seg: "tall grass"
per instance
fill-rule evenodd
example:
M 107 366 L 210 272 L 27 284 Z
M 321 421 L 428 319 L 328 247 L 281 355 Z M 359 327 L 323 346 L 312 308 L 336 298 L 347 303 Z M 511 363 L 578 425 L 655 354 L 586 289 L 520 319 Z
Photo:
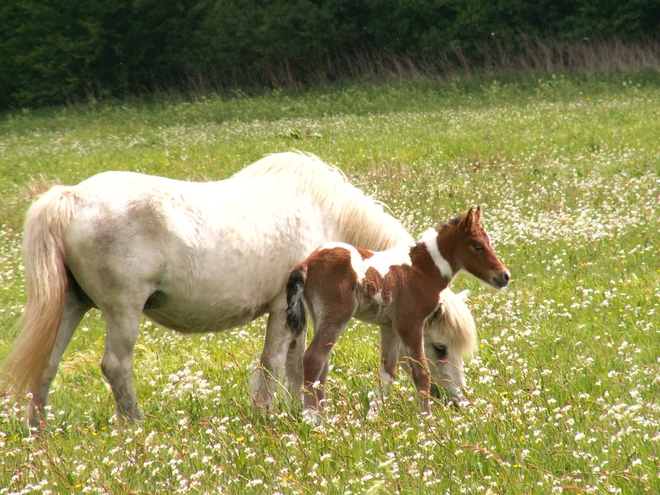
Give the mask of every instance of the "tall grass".
M 420 418 L 411 381 L 402 374 L 375 421 L 366 419 L 370 396 L 378 384 L 377 328 L 353 323 L 333 351 L 328 388 L 329 407 L 323 428 L 312 429 L 301 421 L 299 409 L 279 405 L 268 414 L 252 409 L 247 393 L 248 365 L 260 353 L 265 329 L 264 319 L 224 333 L 185 337 L 143 321 L 135 359 L 135 383 L 146 420 L 130 428 L 118 429 L 113 418 L 114 402 L 98 368 L 104 345 L 103 319 L 90 311 L 72 340 L 53 386 L 48 430 L 29 436 L 18 397 L 0 398 L 0 494 L 11 493 L 478 493 L 655 493 L 660 491 L 660 267 L 658 260 L 660 193 L 660 87 L 655 71 L 625 74 L 441 80 L 423 76 L 396 83 L 321 86 L 296 93 L 274 90 L 257 96 L 201 97 L 196 101 L 102 104 L 8 114 L 0 120 L 0 226 L 0 358 L 7 355 L 14 337 L 12 329 L 25 303 L 20 245 L 21 216 L 44 182 L 74 183 L 94 173 L 111 169 L 134 170 L 192 180 L 221 179 L 268 153 L 296 149 L 312 152 L 343 169 L 352 181 L 381 199 L 414 235 L 477 203 L 485 206 L 484 221 L 498 252 L 515 277 L 506 292 L 492 292 L 466 276 L 458 276 L 454 289 L 471 288 L 470 306 L 478 323 L 479 351 L 467 368 L 469 406 L 456 410 L 435 402 L 431 419 Z
M 288 61 L 271 64 L 259 71 L 249 73 L 236 66 L 233 74 L 206 72 L 191 73 L 178 80 L 156 84 L 156 95 L 202 95 L 210 92 L 230 95 L 239 88 L 253 95 L 268 89 L 299 91 L 311 84 L 340 84 L 344 81 L 368 80 L 379 82 L 423 77 L 434 79 L 470 78 L 479 81 L 485 77 L 500 77 L 504 74 L 517 78 L 522 74 L 533 74 L 540 77 L 562 74 L 587 75 L 660 70 L 660 40 L 653 38 L 630 40 L 597 38 L 572 40 L 549 37 L 521 36 L 514 41 L 502 42 L 496 39 L 473 46 L 469 50 L 456 46 L 449 50 L 412 53 L 395 53 L 367 48 L 311 60 L 303 70 L 293 70 Z

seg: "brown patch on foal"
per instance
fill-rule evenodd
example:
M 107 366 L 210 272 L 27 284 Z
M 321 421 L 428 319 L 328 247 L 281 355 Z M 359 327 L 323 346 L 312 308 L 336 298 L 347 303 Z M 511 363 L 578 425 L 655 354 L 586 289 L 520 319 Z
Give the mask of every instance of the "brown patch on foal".
M 383 285 L 383 278 L 379 272 L 373 267 L 369 267 L 366 272 L 366 275 L 364 279 L 362 284 L 363 290 L 363 294 L 367 300 L 372 300 L 376 294 L 380 293 L 382 289 Z

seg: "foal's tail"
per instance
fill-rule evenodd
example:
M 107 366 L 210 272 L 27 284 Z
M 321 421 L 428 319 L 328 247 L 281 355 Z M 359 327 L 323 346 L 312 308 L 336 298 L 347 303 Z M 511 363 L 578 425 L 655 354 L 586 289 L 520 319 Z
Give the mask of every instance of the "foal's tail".
M 307 273 L 307 268 L 303 265 L 299 265 L 292 270 L 286 285 L 287 303 L 286 325 L 296 336 L 299 336 L 305 328 L 307 319 L 303 296 Z
M 25 262 L 25 277 L 27 288 L 27 303 L 22 317 L 18 325 L 19 333 L 11 352 L 4 364 L 2 382 L 8 387 L 21 394 L 26 391 L 35 391 L 46 368 L 57 337 L 58 331 L 64 312 L 65 296 L 68 280 L 67 270 L 64 260 L 64 233 L 74 215 L 74 195 L 70 188 L 56 185 L 39 198 L 30 208 L 27 214 L 23 239 Z

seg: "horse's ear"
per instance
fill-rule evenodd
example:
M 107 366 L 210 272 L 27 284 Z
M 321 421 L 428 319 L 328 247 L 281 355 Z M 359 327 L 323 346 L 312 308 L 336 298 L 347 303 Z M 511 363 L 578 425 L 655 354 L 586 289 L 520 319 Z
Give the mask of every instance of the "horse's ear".
M 469 290 L 470 289 L 466 289 L 458 293 L 457 294 L 458 298 L 465 302 L 468 300 Z
M 476 210 L 474 222 L 477 224 L 479 224 L 482 216 L 482 210 L 480 205 L 479 205 Z
M 442 305 L 441 301 L 435 310 L 430 317 L 429 320 L 432 320 L 443 314 L 443 303 Z
M 464 226 L 466 232 L 469 232 L 473 224 L 474 218 L 474 212 L 473 208 L 470 208 L 470 209 L 463 220 Z

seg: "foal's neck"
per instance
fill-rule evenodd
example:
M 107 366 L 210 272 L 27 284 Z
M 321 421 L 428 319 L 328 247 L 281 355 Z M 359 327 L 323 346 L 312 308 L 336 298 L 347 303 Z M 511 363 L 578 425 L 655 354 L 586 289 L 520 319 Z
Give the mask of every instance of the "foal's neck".
M 420 241 L 410 249 L 410 257 L 412 262 L 412 266 L 425 274 L 436 287 L 440 291 L 448 286 L 457 271 L 452 266 L 449 261 L 441 254 L 441 250 L 438 247 L 438 231 L 434 229 L 428 229 L 421 237 Z

